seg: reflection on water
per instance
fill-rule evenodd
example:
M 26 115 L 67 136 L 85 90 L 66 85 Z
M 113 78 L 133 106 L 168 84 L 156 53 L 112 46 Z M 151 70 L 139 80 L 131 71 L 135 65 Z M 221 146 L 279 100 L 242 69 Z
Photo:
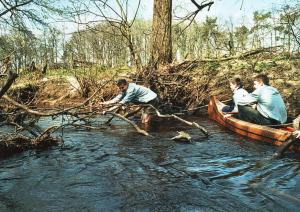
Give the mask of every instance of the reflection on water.
M 145 137 L 138 134 L 129 126 L 118 120 L 112 122 L 113 127 L 100 131 L 86 131 L 64 130 L 63 134 L 65 142 L 62 147 L 54 147 L 46 151 L 28 151 L 0 161 L 0 211 L 87 211 L 136 210 L 177 211 L 204 210 L 221 211 L 254 210 L 297 211 L 300 205 L 300 161 L 293 153 L 285 158 L 273 161 L 269 159 L 276 147 L 255 142 L 225 130 L 205 117 L 197 121 L 206 127 L 211 133 L 210 137 L 206 138 L 196 129 L 192 129 L 173 122 L 157 122 L 147 128 L 154 137 Z M 175 135 L 177 130 L 186 130 L 193 138 L 193 144 L 182 143 L 169 140 Z M 45 127 L 50 124 L 48 120 L 41 120 L 40 124 Z

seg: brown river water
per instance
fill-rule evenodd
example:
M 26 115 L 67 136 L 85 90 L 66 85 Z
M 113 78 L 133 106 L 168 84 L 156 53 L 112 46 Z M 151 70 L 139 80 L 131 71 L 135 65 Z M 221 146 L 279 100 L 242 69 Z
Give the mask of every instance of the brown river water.
M 191 118 L 207 128 L 210 133 L 208 138 L 204 137 L 199 130 L 187 127 L 180 123 L 168 121 L 155 122 L 147 130 L 154 137 L 146 137 L 136 133 L 134 129 L 121 120 L 113 119 L 111 127 L 98 131 L 67 129 L 56 133 L 63 136 L 65 144 L 41 151 L 28 151 L 0 160 L 0 211 L 300 211 L 300 157 L 293 153 L 288 153 L 284 158 L 275 160 L 270 159 L 276 148 L 235 134 L 221 127 L 205 116 Z M 189 133 L 193 139 L 193 143 L 177 142 L 169 139 L 177 134 L 177 130 L 183 130 Z M 42 119 L 38 124 L 44 128 L 61 120 Z

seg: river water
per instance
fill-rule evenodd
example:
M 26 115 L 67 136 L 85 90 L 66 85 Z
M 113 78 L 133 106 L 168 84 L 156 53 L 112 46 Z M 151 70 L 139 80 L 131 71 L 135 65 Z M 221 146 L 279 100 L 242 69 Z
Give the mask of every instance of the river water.
M 65 144 L 41 151 L 28 151 L 0 160 L 0 211 L 200 211 L 299 211 L 300 205 L 300 159 L 293 153 L 287 154 L 284 158 L 276 160 L 270 160 L 271 155 L 276 151 L 276 147 L 256 142 L 233 133 L 221 127 L 206 117 L 194 118 L 197 122 L 206 127 L 210 134 L 208 138 L 204 137 L 199 130 L 187 127 L 180 123 L 168 121 L 156 122 L 146 130 L 154 137 L 146 137 L 136 133 L 132 128 L 122 121 L 116 119 L 112 121 L 112 126 L 102 130 L 95 131 L 77 130 L 71 129 L 57 132 L 64 137 Z M 193 139 L 193 143 L 177 142 L 170 139 L 179 130 L 183 130 L 189 133 Z M 40 125 L 44 127 L 55 123 L 49 119 L 40 120 Z

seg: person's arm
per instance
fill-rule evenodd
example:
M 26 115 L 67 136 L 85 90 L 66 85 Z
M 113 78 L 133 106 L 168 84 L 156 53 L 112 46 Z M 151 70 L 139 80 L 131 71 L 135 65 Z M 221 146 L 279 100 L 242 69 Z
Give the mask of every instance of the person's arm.
M 122 100 L 123 94 L 122 93 L 118 95 L 112 99 L 108 101 L 102 102 L 101 101 L 100 105 L 105 105 L 114 104 Z
M 113 106 L 108 109 L 104 111 L 103 110 L 103 114 L 107 114 L 105 113 L 113 111 L 116 109 L 122 106 L 120 105 L 116 105 L 114 106 Z
M 106 110 L 105 109 L 102 113 L 105 115 L 108 111 L 109 112 L 113 111 L 118 108 L 123 104 L 116 104 L 117 103 L 119 102 L 120 103 L 120 100 L 122 100 L 124 95 L 124 93 L 122 93 L 118 95 L 111 100 L 99 103 L 101 104 L 99 105 L 106 105 L 115 104 L 117 105 L 115 105 Z
M 126 94 L 119 103 L 122 104 L 124 104 L 132 102 L 133 98 L 134 99 L 136 95 L 136 89 L 135 89 L 132 87 L 128 87 L 127 92 L 126 90 Z
M 247 95 L 243 97 L 238 100 L 238 105 L 250 105 L 256 103 L 257 103 L 259 96 L 259 92 L 260 92 L 257 88 L 254 92 Z

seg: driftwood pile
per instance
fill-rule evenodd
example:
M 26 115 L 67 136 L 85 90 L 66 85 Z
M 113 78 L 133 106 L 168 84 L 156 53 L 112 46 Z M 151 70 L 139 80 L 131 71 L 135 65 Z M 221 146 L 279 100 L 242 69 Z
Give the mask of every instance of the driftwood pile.
M 50 136 L 50 133 L 48 133 L 41 135 L 37 137 L 33 137 L 25 136 L 21 134 L 17 133 L 13 134 L 7 135 L 2 135 L 0 138 L 0 158 L 9 156 L 9 155 L 31 149 L 44 149 L 54 145 L 61 143 L 61 139 Z

